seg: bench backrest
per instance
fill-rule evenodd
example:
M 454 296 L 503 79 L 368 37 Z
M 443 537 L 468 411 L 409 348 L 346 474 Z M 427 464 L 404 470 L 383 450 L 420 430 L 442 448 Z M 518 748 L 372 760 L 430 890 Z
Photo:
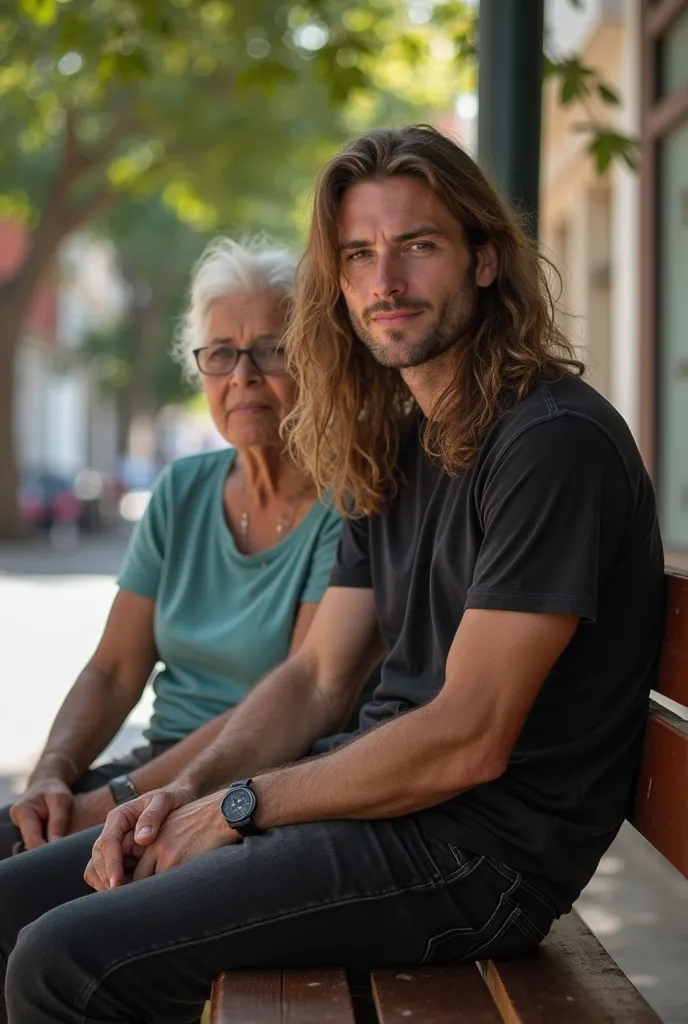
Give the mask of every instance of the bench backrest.
M 649 714 L 633 814 L 631 820 L 636 829 L 684 875 L 688 878 L 688 722 L 652 700 Z M 655 691 L 679 704 L 684 710 L 688 710 L 688 575 L 671 572 L 666 575 L 666 609 L 658 675 Z

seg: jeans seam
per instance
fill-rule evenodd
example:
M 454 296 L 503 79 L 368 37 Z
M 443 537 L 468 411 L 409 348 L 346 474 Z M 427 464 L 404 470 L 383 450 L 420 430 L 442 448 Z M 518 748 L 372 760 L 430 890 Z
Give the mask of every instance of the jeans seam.
M 545 896 L 538 891 L 535 887 L 522 878 L 521 881 L 521 886 L 525 893 L 526 893 L 535 899 L 550 913 L 556 915 L 556 911 L 552 904 L 547 900 Z
M 521 907 L 521 912 L 516 922 L 516 925 L 526 938 L 538 944 L 541 942 L 544 937 L 542 930 L 538 928 Z
M 520 906 L 514 906 L 504 922 L 495 934 L 488 939 L 483 941 L 482 944 L 476 943 L 467 951 L 466 956 L 475 959 L 491 944 L 500 939 L 512 924 L 518 925 L 518 921 L 522 913 Z
M 256 919 L 248 924 L 195 938 L 183 939 L 176 942 L 150 946 L 135 955 L 125 957 L 110 964 L 98 979 L 92 979 L 85 987 L 76 1002 L 75 1009 L 80 1012 L 79 1024 L 87 1024 L 85 1013 L 88 1003 L 100 985 L 117 969 L 136 962 L 151 954 L 161 953 L 171 949 L 194 946 L 210 940 L 222 938 L 266 924 L 298 917 L 317 909 L 339 907 L 358 902 L 365 902 L 437 887 L 437 880 L 433 879 L 423 883 L 387 891 L 383 893 L 349 897 L 332 902 L 310 905 L 291 912 L 271 917 Z
M 475 939 L 473 946 L 468 950 L 467 955 L 481 941 L 480 936 L 488 930 L 497 916 L 503 904 L 511 905 L 513 909 L 508 916 L 507 921 L 511 921 L 514 916 L 514 910 L 521 912 L 519 907 L 515 902 L 514 894 L 518 887 L 517 882 L 513 882 L 510 887 L 501 893 L 493 912 L 483 926 L 477 932 L 470 928 L 450 929 L 438 936 L 434 936 L 428 941 L 422 963 L 425 964 L 430 953 L 430 946 L 439 938 L 464 934 L 474 931 Z M 502 935 L 501 927 L 496 935 Z M 434 953 L 436 945 L 432 947 Z

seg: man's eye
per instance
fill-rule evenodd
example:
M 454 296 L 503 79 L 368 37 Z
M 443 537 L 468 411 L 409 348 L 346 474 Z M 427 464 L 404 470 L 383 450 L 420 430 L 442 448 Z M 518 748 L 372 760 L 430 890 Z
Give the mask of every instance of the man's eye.
M 417 241 L 412 244 L 411 248 L 416 250 L 423 251 L 430 251 L 436 248 L 434 244 L 430 242 L 422 241 Z
M 347 262 L 358 262 L 362 258 L 370 255 L 368 251 L 362 250 L 351 253 L 347 258 Z

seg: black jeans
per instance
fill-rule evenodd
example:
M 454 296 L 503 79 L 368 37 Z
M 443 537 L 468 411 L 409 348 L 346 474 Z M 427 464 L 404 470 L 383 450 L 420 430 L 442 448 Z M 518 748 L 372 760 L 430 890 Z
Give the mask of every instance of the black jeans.
M 0 964 L 6 968 L 6 1020 L 13 1024 L 105 1024 L 197 1022 L 213 980 L 223 969 L 340 966 L 354 970 L 383 966 L 454 963 L 484 955 L 513 956 L 532 950 L 547 932 L 555 915 L 551 907 L 519 873 L 500 862 L 466 853 L 425 832 L 412 816 L 380 821 L 338 821 L 283 827 L 202 856 L 169 872 L 102 893 L 90 892 L 81 878 L 97 828 L 0 863 Z
M 145 764 L 174 746 L 174 742 L 160 741 L 133 750 L 123 758 L 99 765 L 86 771 L 72 786 L 72 792 L 76 794 L 90 791 L 100 788 L 112 779 L 123 773 L 128 773 Z M 0 808 L 0 861 L 9 857 L 23 848 L 21 833 L 12 822 L 10 818 L 10 805 Z

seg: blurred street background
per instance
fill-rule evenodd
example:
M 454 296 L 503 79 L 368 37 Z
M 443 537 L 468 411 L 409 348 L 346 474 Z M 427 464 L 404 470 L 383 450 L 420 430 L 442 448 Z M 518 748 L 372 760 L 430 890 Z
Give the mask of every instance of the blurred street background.
M 424 120 L 457 137 L 471 153 L 479 153 L 478 0 L 16 0 L 0 9 L 0 790 L 3 804 L 19 791 L 55 712 L 100 635 L 129 533 L 161 468 L 177 456 L 221 445 L 198 396 L 183 382 L 168 353 L 184 303 L 191 265 L 214 234 L 260 232 L 297 245 L 303 238 L 312 181 L 319 167 L 345 140 L 370 128 Z M 619 409 L 632 428 L 657 488 L 668 564 L 688 570 L 688 0 L 545 0 L 538 234 L 562 276 L 561 323 L 589 366 L 588 379 Z M 688 1024 L 688 885 L 630 829 L 624 830 L 579 903 L 582 915 L 668 1024 Z M 149 716 L 148 693 L 114 744 L 127 750 Z M 533 134 L 524 120 L 511 134 Z

